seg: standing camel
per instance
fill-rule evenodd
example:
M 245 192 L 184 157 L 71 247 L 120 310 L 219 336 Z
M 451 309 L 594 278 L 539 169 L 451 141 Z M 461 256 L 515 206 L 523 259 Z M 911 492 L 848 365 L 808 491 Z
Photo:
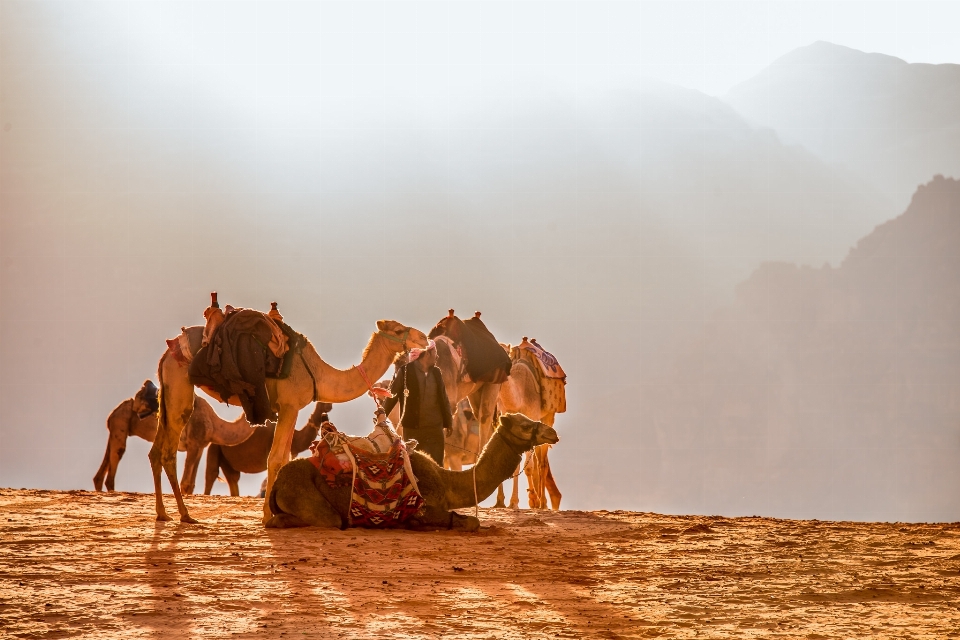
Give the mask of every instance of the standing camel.
M 465 397 L 469 402 L 474 414 L 480 425 L 477 454 L 486 444 L 494 432 L 494 420 L 501 383 L 473 381 L 469 378 L 463 358 L 455 343 L 455 339 L 448 335 L 448 324 L 453 320 L 458 320 L 454 315 L 454 310 L 450 309 L 447 317 L 443 318 L 430 333 L 429 337 L 435 339 L 438 355 L 438 363 L 451 407 L 451 413 L 455 412 L 457 406 Z M 496 508 L 505 508 L 502 486 L 497 493 Z M 476 312 L 475 317 L 479 318 L 481 312 Z
M 338 370 L 323 361 L 309 341 L 305 340 L 293 359 L 289 376 L 281 379 L 271 378 L 266 379 L 267 393 L 271 407 L 278 415 L 275 435 L 268 459 L 267 496 L 281 466 L 289 460 L 297 412 L 312 401 L 345 402 L 360 396 L 368 390 L 370 381 L 376 380 L 386 372 L 396 354 L 414 348 L 426 348 L 428 338 L 420 331 L 391 320 L 378 320 L 377 327 L 363 352 L 361 364 L 346 370 Z M 171 520 L 162 501 L 161 470 L 165 473 L 172 487 L 182 522 L 198 522 L 190 516 L 176 481 L 177 465 L 176 451 L 181 434 L 193 411 L 194 386 L 189 377 L 189 363 L 176 356 L 169 345 L 159 362 L 160 395 L 157 436 L 149 455 L 154 478 L 157 521 Z M 193 354 L 200 350 L 204 326 L 184 327 L 180 342 L 187 341 Z M 271 518 L 269 502 L 264 500 L 263 523 Z M 221 401 L 237 403 L 235 398 L 214 397 Z
M 149 379 L 135 396 L 120 403 L 111 413 L 107 420 L 109 435 L 104 459 L 93 480 L 96 491 L 102 491 L 105 482 L 107 491 L 113 491 L 119 462 L 125 452 L 127 437 L 136 436 L 153 443 L 157 432 L 157 388 Z M 182 431 L 177 450 L 187 452 L 180 488 L 183 494 L 193 494 L 199 461 L 205 448 L 212 443 L 219 445 L 236 445 L 249 438 L 254 431 L 242 415 L 233 421 L 227 421 L 219 417 L 205 399 L 195 397 L 194 409 L 187 428 Z
M 520 358 L 513 361 L 510 377 L 501 385 L 497 408 L 503 413 L 521 413 L 532 419 L 553 427 L 556 413 L 544 410 L 541 397 L 541 391 L 537 376 L 528 360 Z M 553 510 L 559 510 L 561 495 L 550 468 L 548 454 L 551 444 L 542 444 L 533 448 L 528 454 L 524 469 L 528 482 L 528 502 L 531 509 L 542 509 L 547 507 L 545 493 L 549 493 Z M 514 476 L 513 492 L 510 504 L 511 508 L 518 508 L 518 478 Z M 509 353 L 509 345 L 504 347 Z
M 228 484 L 231 496 L 239 496 L 239 480 L 242 473 L 259 473 L 266 471 L 268 456 L 275 434 L 275 424 L 269 423 L 264 426 L 252 427 L 253 435 L 243 442 L 232 446 L 221 446 L 213 443 L 207 451 L 204 494 L 209 495 L 221 469 Z M 304 427 L 294 432 L 291 449 L 291 456 L 295 457 L 310 446 L 319 432 L 323 415 L 332 410 L 332 403 L 317 403 L 313 413 Z

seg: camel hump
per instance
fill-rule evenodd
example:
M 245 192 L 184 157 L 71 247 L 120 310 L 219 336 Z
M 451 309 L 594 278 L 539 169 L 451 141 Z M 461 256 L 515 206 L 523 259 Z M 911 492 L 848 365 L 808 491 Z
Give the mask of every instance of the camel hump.
M 463 328 L 461 341 L 467 362 L 467 372 L 472 380 L 479 382 L 502 383 L 509 375 L 511 367 L 511 362 L 508 354 L 478 316 L 462 321 Z

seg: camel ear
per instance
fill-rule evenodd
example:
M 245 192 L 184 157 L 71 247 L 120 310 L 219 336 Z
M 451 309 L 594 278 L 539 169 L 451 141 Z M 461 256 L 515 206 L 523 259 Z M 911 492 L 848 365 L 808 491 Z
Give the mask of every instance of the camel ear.
M 376 324 L 376 325 L 379 330 L 383 331 L 387 330 L 387 325 L 388 321 L 386 320 L 378 320 Z

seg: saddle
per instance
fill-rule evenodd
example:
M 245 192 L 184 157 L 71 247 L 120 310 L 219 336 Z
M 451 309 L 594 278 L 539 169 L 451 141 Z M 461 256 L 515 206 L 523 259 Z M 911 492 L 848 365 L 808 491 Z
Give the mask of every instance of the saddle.
M 440 320 L 429 334 L 429 338 L 444 336 L 450 339 L 462 356 L 464 369 L 471 380 L 477 382 L 501 383 L 509 377 L 511 365 L 510 359 L 504 351 L 497 340 L 480 319 L 480 312 L 476 312 L 475 316 L 464 321 L 458 318 L 451 309 L 446 317 Z
M 308 458 L 331 488 L 351 487 L 351 501 L 348 513 L 348 526 L 375 528 L 392 528 L 401 526 L 410 518 L 420 512 L 425 502 L 420 492 L 410 464 L 406 445 L 386 420 L 377 423 L 372 433 L 365 437 L 348 436 L 340 432 L 328 421 L 321 426 L 321 438 L 310 446 L 313 456 Z
M 539 388 L 542 408 L 545 413 L 562 413 L 566 411 L 566 398 L 565 394 L 566 376 L 557 359 L 539 345 L 535 339 L 529 340 L 525 336 L 520 344 L 510 349 L 510 357 L 513 362 L 518 362 L 528 367 L 535 379 Z
M 191 383 L 212 391 L 225 401 L 236 397 L 251 424 L 256 425 L 277 417 L 271 409 L 266 387 L 266 378 L 284 378 L 289 376 L 295 355 L 300 353 L 307 340 L 283 322 L 273 308 L 270 315 L 249 309 L 226 307 L 225 313 L 221 313 L 215 299 L 204 315 L 209 321 L 202 334 L 207 342 L 197 349 L 185 330 L 179 338 L 167 342 L 175 356 L 188 362 Z

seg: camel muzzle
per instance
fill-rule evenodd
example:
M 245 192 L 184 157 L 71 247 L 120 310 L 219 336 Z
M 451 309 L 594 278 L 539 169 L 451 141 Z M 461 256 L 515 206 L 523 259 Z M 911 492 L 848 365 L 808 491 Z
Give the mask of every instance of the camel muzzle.
M 537 436 L 539 441 L 543 444 L 556 444 L 560 438 L 554 428 L 543 424 L 538 430 Z

